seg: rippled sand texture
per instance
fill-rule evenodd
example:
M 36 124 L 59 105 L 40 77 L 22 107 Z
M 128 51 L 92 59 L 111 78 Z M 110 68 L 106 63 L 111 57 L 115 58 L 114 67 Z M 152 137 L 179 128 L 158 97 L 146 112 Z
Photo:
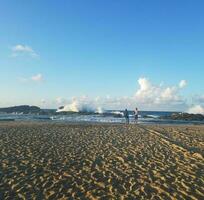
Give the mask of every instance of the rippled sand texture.
M 204 199 L 204 131 L 204 127 L 200 126 L 176 126 L 172 127 L 168 126 L 106 125 L 72 125 L 45 123 L 11 123 L 0 123 L 0 199 L 146 199 Z

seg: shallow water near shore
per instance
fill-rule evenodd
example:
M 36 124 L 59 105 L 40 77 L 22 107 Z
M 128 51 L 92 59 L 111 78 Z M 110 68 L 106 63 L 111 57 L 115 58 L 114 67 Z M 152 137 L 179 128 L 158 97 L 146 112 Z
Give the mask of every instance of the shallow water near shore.
M 0 180 L 0 199 L 113 199 L 204 199 L 204 126 L 171 126 L 151 125 L 147 126 L 141 125 L 101 124 L 78 124 L 26 122 L 0 122 Z
M 123 111 L 117 110 L 110 110 L 103 113 L 75 113 L 63 115 L 63 114 L 51 115 L 47 115 L 25 114 L 15 114 L 17 113 L 9 114 L 0 114 L 0 121 L 30 121 L 30 122 L 34 121 L 39 121 L 60 122 L 72 122 L 70 123 L 76 122 L 101 123 L 125 123 L 125 120 L 123 116 Z M 140 111 L 139 115 L 139 119 L 137 121 L 138 124 L 204 124 L 204 121 L 194 121 L 176 120 L 164 119 L 160 119 L 160 117 L 167 116 L 171 115 L 174 112 L 169 112 L 149 111 Z M 135 123 L 134 116 L 132 111 L 129 111 L 130 121 L 130 123 L 134 124 Z

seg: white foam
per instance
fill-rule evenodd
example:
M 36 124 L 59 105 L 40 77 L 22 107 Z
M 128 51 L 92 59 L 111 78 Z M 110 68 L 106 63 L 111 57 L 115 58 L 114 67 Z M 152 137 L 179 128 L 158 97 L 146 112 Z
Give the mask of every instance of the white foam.
M 101 113 L 99 114 L 103 113 L 103 108 L 99 107 L 96 107 L 91 101 L 83 100 L 74 100 L 69 104 L 65 105 L 63 108 L 59 108 L 56 112 L 69 112 L 67 111 L 76 112 L 82 112 Z
M 114 114 L 124 116 L 124 113 L 121 111 L 113 111 L 110 113 Z

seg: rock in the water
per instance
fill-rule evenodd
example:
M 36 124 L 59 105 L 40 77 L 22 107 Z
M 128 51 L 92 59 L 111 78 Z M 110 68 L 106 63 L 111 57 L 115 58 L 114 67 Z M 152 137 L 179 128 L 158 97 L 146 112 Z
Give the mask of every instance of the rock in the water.
M 203 121 L 204 119 L 204 115 L 199 114 L 195 114 L 181 113 L 174 113 L 168 116 L 163 116 L 159 118 L 164 119 L 179 120 L 194 121 Z

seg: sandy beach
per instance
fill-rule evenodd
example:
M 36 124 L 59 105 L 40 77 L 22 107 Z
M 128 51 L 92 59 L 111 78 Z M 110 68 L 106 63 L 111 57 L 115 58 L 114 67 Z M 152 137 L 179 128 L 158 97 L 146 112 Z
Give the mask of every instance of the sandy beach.
M 204 199 L 204 126 L 189 126 L 147 125 L 97 124 L 73 124 L 10 122 L 0 122 L 0 199 L 93 199 L 145 199 L 143 200 L 152 199 L 190 199 L 188 200 Z

